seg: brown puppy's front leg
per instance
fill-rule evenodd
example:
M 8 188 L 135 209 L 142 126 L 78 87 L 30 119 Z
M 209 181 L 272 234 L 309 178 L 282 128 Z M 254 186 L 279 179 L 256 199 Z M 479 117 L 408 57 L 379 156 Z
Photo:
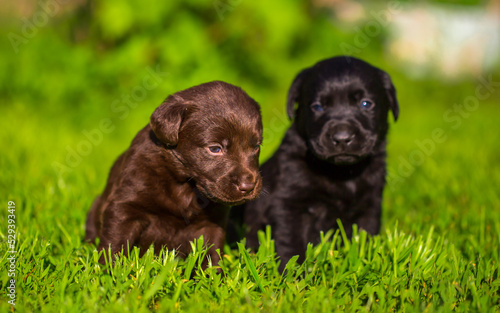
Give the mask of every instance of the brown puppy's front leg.
M 128 248 L 132 248 L 137 242 L 142 232 L 147 225 L 147 221 L 141 219 L 136 209 L 126 205 L 111 204 L 104 210 L 101 229 L 100 244 L 99 242 L 98 250 L 105 249 L 107 254 L 107 250 L 111 249 L 112 256 L 123 249 L 124 255 L 128 256 Z M 104 254 L 99 261 L 104 264 Z
M 208 251 L 208 254 L 210 257 L 213 265 L 217 266 L 219 264 L 221 256 L 217 252 L 217 248 L 222 255 L 226 235 L 224 230 L 218 226 L 217 227 L 211 228 L 207 230 L 208 244 L 212 244 Z M 205 262 L 203 265 L 208 266 L 208 258 Z M 220 268 L 217 272 L 221 272 Z
M 208 258 L 209 256 L 213 265 L 217 266 L 220 260 L 219 252 L 218 254 L 217 251 L 218 248 L 221 254 L 222 252 L 225 241 L 225 237 L 226 235 L 224 229 L 218 225 L 213 223 L 207 222 L 202 225 L 198 225 L 196 230 L 193 232 L 194 238 L 198 238 L 203 234 L 205 246 L 210 247 L 207 252 L 207 256 L 203 262 L 202 266 L 205 270 L 208 266 Z
M 86 228 L 85 239 L 88 242 L 94 242 L 98 236 L 98 228 L 96 224 L 96 217 L 97 211 L 100 205 L 101 205 L 100 201 L 101 197 L 99 195 L 94 201 L 90 210 L 87 216 L 86 224 Z

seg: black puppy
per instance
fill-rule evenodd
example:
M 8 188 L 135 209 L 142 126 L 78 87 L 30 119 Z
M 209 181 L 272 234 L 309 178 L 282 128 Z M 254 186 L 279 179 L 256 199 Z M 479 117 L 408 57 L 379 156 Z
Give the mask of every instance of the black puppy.
M 320 232 L 337 228 L 337 219 L 341 220 L 350 237 L 353 223 L 371 234 L 378 234 L 380 226 L 381 203 L 386 174 L 385 157 L 386 135 L 388 128 L 387 116 L 390 109 L 396 121 L 399 111 L 394 87 L 388 74 L 356 58 L 341 56 L 322 61 L 298 74 L 289 91 L 287 104 L 288 116 L 295 119 L 275 154 L 261 168 L 265 192 L 256 200 L 246 204 L 244 208 L 244 222 L 248 228 L 247 245 L 254 248 L 258 247 L 257 232 L 270 225 L 278 254 L 281 258 L 281 270 L 289 259 L 296 254 L 302 262 L 308 242 L 315 244 L 320 241 Z

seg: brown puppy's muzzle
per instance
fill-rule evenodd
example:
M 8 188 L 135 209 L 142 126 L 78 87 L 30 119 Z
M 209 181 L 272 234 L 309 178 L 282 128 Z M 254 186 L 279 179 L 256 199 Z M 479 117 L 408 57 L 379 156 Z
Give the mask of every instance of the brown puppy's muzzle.
M 257 184 L 257 182 L 256 175 L 253 174 L 249 172 L 239 176 L 236 182 L 236 184 L 238 191 L 240 191 L 242 195 L 249 195 L 255 188 Z
M 255 172 L 257 173 L 251 175 L 247 177 L 242 178 L 239 185 L 238 184 L 238 189 L 241 193 L 243 196 L 243 202 L 250 200 L 253 200 L 258 197 L 261 191 L 262 187 L 262 180 L 261 176 L 259 172 Z
M 233 176 L 233 184 L 235 187 L 235 191 L 232 196 L 234 200 L 240 204 L 246 201 L 255 199 L 259 194 L 261 190 L 262 186 L 262 178 L 257 170 L 254 171 L 248 170 Z
M 235 175 L 227 175 L 220 177 L 214 181 L 205 181 L 199 180 L 198 187 L 211 201 L 232 205 L 236 205 L 241 204 L 249 200 L 253 200 L 259 195 L 262 188 L 262 178 L 258 172 L 246 172 L 246 173 Z

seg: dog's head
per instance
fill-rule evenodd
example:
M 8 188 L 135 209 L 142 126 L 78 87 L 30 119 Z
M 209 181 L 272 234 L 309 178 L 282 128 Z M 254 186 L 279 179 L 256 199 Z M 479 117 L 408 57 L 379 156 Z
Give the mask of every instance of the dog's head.
M 293 82 L 288 95 L 287 111 L 290 118 L 295 117 L 298 130 L 300 134 L 306 141 L 311 151 L 317 158 L 339 165 L 356 163 L 372 154 L 377 153 L 378 149 L 384 145 L 388 126 L 387 119 L 388 111 L 392 111 L 395 121 L 398 117 L 399 109 L 395 89 L 388 74 L 381 70 L 355 58 L 342 56 L 324 60 L 298 74 Z M 299 105 L 295 111 L 295 103 Z
M 151 116 L 150 125 L 157 138 L 171 151 L 181 164 L 181 169 L 196 186 L 199 191 L 211 200 L 228 204 L 236 204 L 256 198 L 260 192 L 262 185 L 262 181 L 259 171 L 258 159 L 262 140 L 262 124 L 259 105 L 240 88 L 224 82 L 215 81 L 190 88 L 176 93 L 168 97 L 155 111 Z

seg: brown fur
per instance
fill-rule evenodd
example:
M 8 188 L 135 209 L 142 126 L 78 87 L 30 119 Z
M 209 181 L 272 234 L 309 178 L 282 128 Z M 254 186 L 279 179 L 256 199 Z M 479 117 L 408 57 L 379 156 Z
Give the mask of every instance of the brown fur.
M 262 141 L 262 126 L 259 105 L 238 87 L 222 82 L 212 82 L 190 88 L 170 96 L 152 114 L 150 123 L 137 134 L 128 150 L 121 155 L 112 167 L 105 190 L 94 202 L 88 215 L 86 226 L 86 241 L 93 241 L 100 237 L 99 249 L 110 248 L 113 254 L 123 250 L 127 254 L 127 245 L 140 247 L 142 254 L 153 243 L 156 254 L 163 248 L 176 249 L 180 256 L 185 256 L 191 251 L 189 242 L 203 235 L 206 245 L 212 245 L 208 253 L 215 265 L 219 260 L 217 249 L 222 250 L 225 240 L 225 228 L 230 206 L 256 198 L 263 186 L 258 169 L 259 147 Z M 209 147 L 221 147 L 220 153 L 213 153 Z

